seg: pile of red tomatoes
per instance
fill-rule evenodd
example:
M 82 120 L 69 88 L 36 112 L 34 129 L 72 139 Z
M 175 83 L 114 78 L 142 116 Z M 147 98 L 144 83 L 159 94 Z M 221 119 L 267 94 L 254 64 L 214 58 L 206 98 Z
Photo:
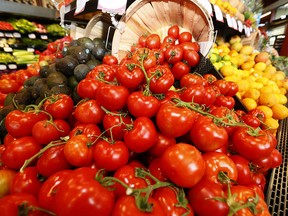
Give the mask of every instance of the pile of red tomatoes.
M 270 215 L 264 197 L 266 175 L 270 169 L 279 166 L 283 160 L 276 148 L 277 142 L 275 137 L 263 123 L 265 116 L 260 110 L 244 111 L 235 109 L 235 95 L 238 89 L 235 83 L 217 79 L 213 74 L 201 76 L 190 72 L 200 61 L 198 44 L 192 41 L 192 35 L 188 32 L 180 32 L 179 26 L 172 26 L 163 40 L 156 34 L 141 36 L 128 55 L 120 62 L 112 55 L 105 56 L 102 64 L 95 67 L 77 86 L 77 93 L 83 98 L 76 106 L 69 95 L 61 94 L 46 98 L 37 105 L 28 105 L 25 110 L 15 110 L 6 115 L 5 124 L 8 133 L 0 150 L 1 171 L 0 210 L 1 214 L 10 216 L 25 212 L 29 215 L 86 215 L 116 216 L 133 215 L 224 215 Z M 176 80 L 180 84 L 175 88 Z

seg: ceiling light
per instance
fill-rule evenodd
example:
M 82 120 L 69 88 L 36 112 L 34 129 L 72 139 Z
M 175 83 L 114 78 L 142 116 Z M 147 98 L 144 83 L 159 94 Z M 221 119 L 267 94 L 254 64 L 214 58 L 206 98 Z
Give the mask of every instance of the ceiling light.
M 260 18 L 263 18 L 271 14 L 271 11 L 270 11 L 266 13 L 265 13 L 260 16 Z

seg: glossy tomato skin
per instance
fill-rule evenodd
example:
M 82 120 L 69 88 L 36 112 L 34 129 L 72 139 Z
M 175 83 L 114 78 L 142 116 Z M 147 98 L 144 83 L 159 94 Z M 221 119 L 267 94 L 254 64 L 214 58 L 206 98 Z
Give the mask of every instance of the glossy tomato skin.
M 161 162 L 161 169 L 163 173 L 167 178 L 178 186 L 187 188 L 192 187 L 198 183 L 204 175 L 205 171 L 205 164 L 204 160 L 200 151 L 193 146 L 189 144 L 183 143 L 176 143 L 178 144 L 168 147 L 160 158 Z
M 240 127 L 233 133 L 232 140 L 233 146 L 238 153 L 244 157 L 249 160 L 254 160 L 267 157 L 271 154 L 273 150 L 276 146 L 277 142 L 275 142 L 275 137 L 269 132 L 262 130 L 258 131 L 258 136 L 254 136 L 249 134 L 248 131 L 249 129 L 245 127 Z
M 176 144 L 176 139 L 172 137 L 166 136 L 160 132 L 157 132 L 157 138 L 156 142 L 148 151 L 148 153 L 152 155 L 154 157 L 160 157 L 168 147 Z
M 144 92 L 140 91 L 138 91 L 131 93 L 128 97 L 127 102 L 127 106 L 129 113 L 135 117 L 139 117 L 144 116 L 150 118 L 154 116 L 155 116 L 159 109 L 161 104 L 159 100 L 153 96 L 151 95 L 144 95 Z
M 162 181 L 168 181 L 168 179 L 166 178 L 161 170 L 161 163 L 160 158 L 156 158 L 152 160 L 149 164 L 148 169 L 151 174 L 159 180 Z
M 165 61 L 171 64 L 174 64 L 181 61 L 183 57 L 183 51 L 182 47 L 181 47 L 177 45 L 172 45 L 168 47 L 165 52 Z
M 91 142 L 91 140 L 85 135 L 81 134 L 70 138 L 66 143 L 64 146 L 64 155 L 68 162 L 74 166 L 80 167 L 83 166 L 88 166 L 93 160 L 93 146 L 90 146 Z
M 116 111 L 121 109 L 125 107 L 126 105 L 127 99 L 129 95 L 129 91 L 126 87 L 121 85 L 117 86 L 108 84 L 105 84 L 98 89 L 96 94 L 97 102 L 98 102 L 100 106 L 102 106 L 111 111 Z
M 157 133 L 156 128 L 152 120 L 146 117 L 139 117 L 134 120 L 133 124 L 133 128 L 131 130 L 127 130 L 124 135 L 124 141 L 127 146 L 128 146 L 129 150 L 134 152 L 137 153 L 141 153 L 146 151 L 154 145 L 157 139 Z
M 96 95 L 97 89 L 104 83 L 100 81 L 93 78 L 89 78 L 87 77 L 85 78 L 79 82 L 76 88 L 77 94 L 82 98 L 96 99 Z
M 15 80 L 11 79 L 1 79 L 0 82 L 0 92 L 6 94 L 12 93 L 16 93 L 19 89 L 20 88 L 20 84 Z
M 104 64 L 111 65 L 117 65 L 118 64 L 118 60 L 115 56 L 111 55 L 105 55 L 102 60 L 103 65 Z
M 233 97 L 229 96 L 222 95 L 218 95 L 216 98 L 215 102 L 214 100 L 214 105 L 217 106 L 221 107 L 221 106 L 229 108 L 229 109 L 233 109 L 235 105 L 235 99 Z
M 255 116 L 251 114 L 247 114 L 242 116 L 241 115 L 241 120 L 246 124 L 254 128 L 256 128 L 260 126 L 261 124 L 260 119 Z
M 176 138 L 181 136 L 185 134 L 190 131 L 191 128 L 194 123 L 196 117 L 196 113 L 187 108 L 183 107 L 178 107 L 172 104 L 167 103 L 161 106 L 156 116 L 156 119 L 157 125 L 160 130 L 164 135 Z M 175 127 L 175 125 L 181 125 L 181 127 Z
M 54 123 L 53 125 L 53 122 L 47 120 L 43 120 L 35 123 L 32 128 L 32 135 L 38 143 L 42 145 L 46 145 L 52 141 L 58 140 L 60 137 L 60 133 L 58 129 Z
M 25 136 L 27 137 L 23 137 L 16 139 L 18 140 L 13 141 L 7 145 L 4 152 L 3 151 L 2 159 L 3 163 L 9 168 L 17 170 L 20 169 L 24 162 L 35 154 L 39 152 L 41 148 L 41 145 L 35 141 L 37 140 L 31 136 Z
M 59 186 L 55 198 L 55 213 L 58 215 L 68 216 L 69 215 L 84 215 L 88 216 L 97 215 L 109 216 L 114 205 L 115 199 L 114 193 L 101 185 L 95 178 L 96 170 L 91 168 L 86 167 L 82 167 L 75 170 L 69 175 L 65 179 Z
M 181 61 L 182 62 L 178 62 L 172 66 L 171 71 L 173 75 L 176 80 L 181 80 L 182 77 L 190 72 L 190 69 L 188 65 Z
M 74 105 L 72 98 L 68 95 L 64 94 L 57 94 L 57 96 L 52 96 L 52 97 L 47 99 L 44 103 L 44 110 L 51 114 L 54 119 L 66 119 L 72 113 Z
M 55 173 L 45 180 L 39 191 L 39 195 L 38 199 L 39 201 L 39 205 L 43 208 L 53 212 L 55 212 L 55 205 L 56 207 L 55 199 L 56 193 L 57 195 L 59 185 L 64 181 L 66 177 L 70 175 L 72 172 L 72 170 L 62 170 L 60 171 Z
M 158 189 L 154 192 L 153 197 L 154 198 L 158 200 L 160 204 L 162 209 L 165 211 L 165 215 L 171 215 L 169 216 L 178 215 L 182 215 L 184 214 L 188 216 L 193 216 L 194 214 L 192 209 L 185 196 L 180 198 L 184 199 L 182 198 L 186 199 L 187 205 L 186 203 L 185 208 L 181 206 L 177 206 L 178 203 L 179 205 L 179 201 L 177 198 L 176 191 L 178 190 L 173 189 L 170 187 L 163 187 Z
M 17 173 L 15 170 L 9 169 L 0 169 L 0 198 L 5 196 L 9 194 L 10 194 L 10 186 L 13 181 L 13 180 Z M 1 158 L 1 154 L 0 157 Z M 0 161 L 1 163 L 1 160 Z
M 204 87 L 208 86 L 208 81 L 199 75 L 194 73 L 190 73 L 186 74 L 181 78 L 180 83 L 181 87 L 188 87 L 192 85 L 199 84 L 204 86 Z
M 184 50 L 183 55 L 183 61 L 187 63 L 188 66 L 193 67 L 197 66 L 198 65 L 200 61 L 200 57 L 197 51 L 190 49 L 186 50 Z
M 217 200 L 213 199 L 216 197 L 220 197 L 219 198 L 223 197 L 224 191 L 222 186 L 205 178 L 203 178 L 200 182 L 193 187 L 188 190 L 188 196 L 189 202 L 192 207 L 192 208 L 196 215 L 207 216 L 215 215 L 216 216 L 227 216 L 229 211 L 229 209 L 228 205 L 224 202 Z
M 245 158 L 239 155 L 235 154 L 236 155 L 231 155 L 230 157 L 234 162 L 236 166 L 238 174 L 237 183 L 241 185 L 247 185 L 252 183 L 253 181 L 253 173 L 251 169 L 250 168 L 250 162 Z
M 180 29 L 178 25 L 174 25 L 170 27 L 169 27 L 167 31 L 167 35 L 168 35 L 175 39 L 178 39 L 179 35 Z
M 67 170 L 72 168 L 72 166 L 67 160 L 65 157 L 64 152 L 64 145 L 57 145 L 59 146 L 54 146 L 46 150 L 41 156 L 38 160 L 36 164 L 37 170 L 42 176 L 48 177 L 59 171 L 63 170 Z
M 78 124 L 70 131 L 69 136 L 70 138 L 77 135 L 81 134 L 86 135 L 91 141 L 95 141 L 100 138 L 99 137 L 101 134 L 101 129 L 96 124 L 90 123 L 85 124 L 81 123 L 79 124 Z
M 220 172 L 224 172 L 232 181 L 236 182 L 238 177 L 238 173 L 237 168 L 233 160 L 226 155 L 227 154 L 216 152 L 208 152 L 203 154 L 203 158 L 206 164 L 205 175 L 204 173 L 204 178 L 206 178 L 213 182 L 223 185 L 223 183 L 219 181 L 218 177 L 219 173 Z
M 185 31 L 181 33 L 180 33 L 178 38 L 179 44 L 183 43 L 184 42 L 191 42 L 192 38 L 192 34 L 189 32 Z
M 41 120 L 47 120 L 48 116 L 42 112 L 37 113 L 33 111 L 24 112 L 19 110 L 14 110 L 10 112 L 9 112 L 5 119 L 5 127 L 8 133 L 14 137 L 17 138 L 26 136 L 30 136 L 32 133 L 32 128 L 35 123 Z
M 228 134 L 226 130 L 222 127 L 216 125 L 210 117 L 206 116 L 199 116 L 195 121 L 189 133 L 190 138 L 194 145 L 200 150 L 205 152 L 209 152 L 214 151 L 222 147 L 223 146 L 227 145 L 228 141 Z
M 98 102 L 94 99 L 90 99 L 79 104 L 75 109 L 75 118 L 80 122 L 85 124 L 92 123 L 97 124 L 101 123 L 104 117 L 105 113 L 101 108 Z
M 30 167 L 28 167 L 21 172 L 18 172 L 14 178 L 10 188 L 10 192 L 13 193 L 25 193 L 30 194 L 37 198 L 38 198 L 39 192 L 44 180 L 44 179 L 39 178 L 37 170 L 38 169 L 34 166 Z
M 134 215 L 141 216 L 164 216 L 166 215 L 164 211 L 161 207 L 159 202 L 155 199 L 149 196 L 148 203 L 151 203 L 153 207 L 151 212 L 146 212 L 139 210 L 135 203 L 135 198 L 132 196 L 127 196 L 127 195 L 119 198 L 116 202 L 112 212 L 111 216 L 136 216 Z
M 4 197 L 0 198 L 0 208 L 1 216 L 18 216 L 20 212 L 19 210 L 19 206 L 26 204 L 27 205 L 24 209 L 28 211 L 28 215 L 31 216 L 40 216 L 44 214 L 39 210 L 35 209 L 32 208 L 35 207 L 39 207 L 39 202 L 38 204 L 37 198 L 30 194 L 22 193 L 13 193 L 15 194 L 10 194 Z
M 115 141 L 110 143 L 110 142 L 105 140 L 101 140 L 95 145 L 94 150 L 93 157 L 94 155 L 94 160 L 96 167 L 100 169 L 102 168 L 106 170 L 107 171 L 115 171 L 121 167 L 128 163 L 129 157 L 129 150 L 128 148 L 123 141 Z
M 195 84 L 185 88 L 180 94 L 180 97 L 183 101 L 188 102 L 193 102 L 199 104 L 204 104 L 205 102 L 205 98 L 206 94 L 205 87 L 203 85 L 199 84 Z
M 156 49 L 160 48 L 160 42 L 161 44 L 160 37 L 158 34 L 151 34 L 147 36 L 146 39 L 146 47 L 150 49 Z

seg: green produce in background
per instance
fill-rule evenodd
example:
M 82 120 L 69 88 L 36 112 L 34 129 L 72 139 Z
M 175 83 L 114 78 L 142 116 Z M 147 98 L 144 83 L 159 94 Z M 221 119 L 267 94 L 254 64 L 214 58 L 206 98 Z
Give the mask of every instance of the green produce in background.
M 36 26 L 31 22 L 23 18 L 19 19 L 14 19 L 10 20 L 11 23 L 15 30 L 16 30 L 23 34 L 27 33 L 31 33 L 36 31 Z
M 58 24 L 51 24 L 47 26 L 47 33 L 48 33 L 54 36 L 60 36 L 62 37 L 66 35 L 66 31 L 65 28 L 62 27 Z

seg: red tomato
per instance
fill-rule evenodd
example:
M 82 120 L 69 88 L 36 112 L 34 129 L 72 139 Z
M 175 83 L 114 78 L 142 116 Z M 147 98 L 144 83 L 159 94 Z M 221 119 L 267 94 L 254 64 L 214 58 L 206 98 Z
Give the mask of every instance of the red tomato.
M 186 102 L 193 102 L 199 104 L 204 104 L 206 99 L 205 97 L 206 95 L 205 87 L 203 85 L 199 84 L 193 84 L 195 85 L 191 85 L 185 88 L 184 89 L 180 94 L 181 101 L 182 100 Z
M 171 181 L 178 186 L 188 188 L 192 187 L 198 183 L 204 175 L 205 171 L 205 162 L 199 150 L 193 146 L 189 144 L 183 143 L 178 143 L 175 145 L 173 145 L 167 148 L 160 158 L 161 162 L 161 169 L 164 175 Z
M 189 32 L 185 31 L 181 33 L 180 33 L 178 38 L 179 44 L 183 43 L 184 42 L 191 42 L 192 40 L 192 34 Z
M 262 130 L 253 133 L 250 128 L 244 127 L 240 127 L 233 133 L 232 140 L 233 146 L 238 153 L 244 157 L 249 160 L 256 160 L 256 159 L 268 157 L 272 152 L 275 147 L 276 147 L 277 141 L 275 143 L 275 138 L 270 132 Z
M 105 55 L 102 60 L 103 65 L 104 64 L 111 65 L 117 65 L 118 64 L 118 60 L 115 56 L 111 55 Z
M 64 145 L 58 145 L 47 149 L 41 156 L 38 160 L 36 165 L 37 169 L 38 172 L 43 176 L 48 177 L 59 171 L 68 169 L 72 168 L 72 166 L 67 160 L 65 157 L 64 152 Z
M 180 99 L 179 93 L 176 91 L 171 90 L 167 91 L 164 95 L 163 93 L 163 98 L 160 99 L 160 101 L 161 105 L 172 102 L 172 100 L 176 98 L 179 99 Z
M 143 65 L 145 69 L 146 70 L 147 70 L 157 65 L 157 59 L 152 50 L 147 48 L 140 48 L 135 52 L 133 52 L 132 57 L 132 59 L 138 63 L 138 64 L 142 65 L 142 61 L 143 61 Z
M 147 187 L 147 183 L 145 180 L 145 179 L 138 177 L 135 176 L 135 168 L 138 167 L 143 168 L 144 166 L 140 164 L 133 165 L 132 166 L 130 162 L 129 164 L 123 166 L 116 170 L 116 171 L 113 176 L 114 177 L 118 179 L 130 187 L 136 189 L 143 188 Z M 123 196 L 126 195 L 126 188 L 119 183 L 115 181 L 115 185 L 114 183 L 111 187 L 116 189 L 114 191 L 116 195 L 118 198 Z
M 219 89 L 222 95 L 226 95 L 229 89 L 229 85 L 228 81 L 227 81 L 223 79 L 218 79 L 220 80 L 216 80 L 214 83 L 213 81 L 213 85 L 217 86 Z
M 17 172 L 11 169 L 2 169 L 4 170 L 0 170 L 0 198 L 5 196 L 11 193 L 10 188 L 11 183 L 12 185 L 13 180 L 17 173 Z M 1 154 L 0 157 L 1 159 Z
M 241 115 L 241 120 L 246 124 L 254 128 L 256 128 L 260 126 L 261 124 L 260 119 L 255 116 L 251 114 L 246 114 L 242 116 Z
M 226 107 L 231 110 L 232 109 L 234 108 L 235 104 L 235 99 L 233 97 L 229 96 L 222 95 L 218 95 L 216 98 L 215 102 L 214 100 L 214 105 L 217 106 L 222 107 Z
M 271 168 L 275 168 L 280 166 L 282 164 L 283 158 L 281 152 L 280 153 L 278 149 L 273 149 L 271 154 L 270 157 L 272 157 L 272 161 Z
M 214 123 L 212 118 L 205 116 L 199 116 L 195 121 L 189 133 L 190 138 L 194 145 L 200 150 L 205 152 L 209 152 L 214 151 L 220 148 L 228 143 L 228 134 L 225 128 L 221 127 Z
M 78 104 L 78 105 L 75 109 L 75 116 L 78 121 L 85 124 L 92 123 L 97 124 L 101 123 L 104 117 L 105 113 L 101 108 L 98 102 L 98 100 L 91 99 Z
M 152 52 L 156 58 L 156 64 L 158 65 L 162 65 L 164 63 L 165 59 L 165 52 L 163 50 L 159 49 L 152 49 Z
M 6 94 L 19 92 L 18 91 L 20 87 L 20 85 L 16 80 L 10 79 L 11 80 L 6 79 L 1 79 L 0 82 L 0 92 Z
M 238 174 L 237 183 L 240 185 L 248 185 L 252 183 L 253 179 L 252 180 L 253 175 L 252 171 L 250 168 L 250 162 L 246 159 L 243 157 L 239 155 L 231 155 L 230 157 L 234 162 L 236 166 Z
M 157 132 L 157 139 L 155 144 L 148 150 L 149 154 L 150 154 L 155 157 L 160 157 L 168 147 L 176 144 L 176 140 L 175 138 L 166 136 L 160 132 Z
M 96 93 L 98 88 L 103 84 L 102 82 L 97 80 L 93 78 L 89 78 L 87 77 L 85 78 L 79 82 L 76 88 L 77 93 L 81 98 L 85 98 L 94 99 L 96 98 Z
M 115 68 L 112 66 L 105 64 L 100 64 L 93 68 L 86 76 L 86 78 L 91 78 L 95 79 L 99 81 L 105 81 L 110 82 L 114 81 L 115 77 Z
M 204 87 L 208 86 L 208 84 L 207 80 L 200 76 L 200 75 L 193 73 L 189 73 L 185 75 L 181 78 L 180 83 L 181 87 L 187 87 L 197 84 L 203 85 Z
M 161 170 L 161 163 L 160 158 L 156 158 L 154 159 L 150 162 L 150 163 L 148 167 L 149 172 L 156 178 L 160 181 L 168 181 L 168 179 L 166 178 Z
M 128 124 L 132 124 L 132 119 L 130 115 L 126 114 L 121 114 L 117 112 L 113 113 L 114 112 L 110 113 L 105 114 L 105 115 L 103 119 L 103 126 L 107 135 L 115 140 L 123 140 L 124 136 L 124 130 L 126 129 L 126 125 Z
M 153 197 L 154 198 L 158 200 L 162 208 L 167 216 L 170 215 L 182 215 L 193 216 L 194 214 L 188 201 L 185 195 L 184 191 L 178 188 L 164 187 L 160 188 L 159 188 L 154 192 Z
M 59 139 L 60 138 L 60 134 L 59 130 L 53 122 L 47 120 L 44 120 L 36 122 L 32 128 L 32 135 L 38 143 L 42 145 L 46 145 L 52 141 L 55 141 Z
M 56 204 L 55 197 L 58 191 L 58 188 L 60 184 L 64 181 L 66 177 L 70 175 L 72 172 L 72 170 L 63 170 L 55 173 L 45 180 L 39 192 L 39 196 L 38 201 L 39 199 L 39 205 L 43 208 L 53 212 L 55 212 L 56 209 L 55 208 Z
M 205 88 L 205 97 L 204 97 L 205 99 L 203 103 L 205 105 L 208 107 L 209 107 L 213 105 L 215 101 L 217 96 L 213 86 L 210 85 L 203 88 Z
M 93 160 L 93 146 L 91 146 L 91 140 L 85 135 L 82 134 L 71 137 L 64 146 L 64 155 L 68 162 L 74 166 L 80 167 L 83 166 L 88 166 Z
M 217 78 L 212 74 L 206 73 L 207 74 L 203 75 L 203 78 L 207 80 L 209 84 L 211 84 L 217 80 Z
M 41 145 L 35 141 L 37 140 L 31 136 L 24 136 L 26 137 L 21 137 L 14 141 L 13 141 L 7 145 L 4 152 L 3 151 L 2 159 L 3 163 L 9 168 L 17 170 L 21 168 L 25 161 L 26 160 L 33 156 L 40 151 L 41 147 Z
M 190 69 L 188 65 L 183 62 L 178 62 L 176 63 L 172 66 L 171 71 L 173 75 L 176 80 L 181 80 L 182 77 L 190 72 Z
M 69 124 L 66 120 L 60 119 L 56 119 L 53 121 L 55 125 L 56 128 L 57 126 L 58 131 L 60 134 L 60 138 L 69 135 L 69 134 L 71 130 L 71 128 Z
M 124 86 L 119 86 L 107 84 L 102 86 L 97 90 L 96 96 L 97 100 L 97 101 L 101 107 L 102 106 L 107 109 L 111 111 L 116 111 L 122 109 L 126 105 L 127 99 L 129 95 L 129 90 Z
M 220 197 L 218 198 L 223 198 L 223 192 L 224 194 L 223 188 L 222 186 L 205 178 L 203 178 L 200 182 L 188 190 L 188 196 L 189 202 L 195 214 L 205 216 L 211 216 L 212 213 L 215 216 L 227 216 L 229 211 L 229 207 L 226 202 L 224 202 L 220 200 L 214 199 L 215 198 Z
M 70 131 L 69 136 L 70 138 L 74 136 L 76 136 L 80 134 L 86 135 L 89 139 L 93 142 L 98 139 L 99 139 L 100 135 L 101 135 L 101 131 L 99 127 L 95 124 L 91 123 L 85 124 L 79 123 L 81 124 L 78 124 Z
M 159 201 L 151 197 L 148 198 L 148 203 L 146 203 L 140 206 L 141 210 L 136 204 L 135 198 L 132 196 L 127 196 L 127 195 L 119 198 L 116 202 L 113 208 L 113 210 L 111 216 L 124 216 L 122 215 L 131 216 L 136 216 L 134 215 L 141 216 L 164 216 L 166 215 L 164 211 L 161 207 Z M 150 204 L 152 207 L 152 209 L 149 208 Z M 126 210 L 129 209 L 129 211 Z
M 157 126 L 162 133 L 167 136 L 176 138 L 181 136 L 185 134 L 190 131 L 191 128 L 194 123 L 197 114 L 193 111 L 185 107 L 178 107 L 172 104 L 167 103 L 161 106 L 156 116 L 156 120 Z M 175 125 L 181 125 L 181 127 L 175 127 Z
M 133 121 L 133 126 L 131 129 L 127 126 L 127 130 L 124 135 L 124 141 L 130 150 L 137 153 L 141 153 L 146 151 L 150 148 L 156 143 L 157 137 L 157 132 L 154 123 L 147 117 L 142 116 L 137 118 Z
M 35 123 L 42 120 L 46 120 L 49 118 L 48 117 L 45 113 L 41 112 L 31 111 L 26 112 L 18 110 L 14 110 L 10 112 L 9 112 L 5 119 L 5 127 L 8 133 L 14 137 L 16 138 L 33 135 L 32 134 L 32 128 Z
M 134 91 L 136 92 L 132 92 L 128 97 L 127 102 L 127 106 L 129 113 L 135 117 L 145 116 L 146 117 L 150 118 L 156 115 L 156 114 L 159 109 L 161 104 L 159 100 L 155 97 L 151 95 L 145 95 L 144 92 L 140 91 Z
M 117 79 L 120 83 L 122 85 L 129 89 L 134 89 L 138 87 L 144 80 L 145 77 L 143 72 L 136 64 L 138 63 L 133 60 L 127 60 L 122 64 L 121 64 L 116 72 L 116 77 Z
M 169 27 L 167 32 L 167 36 L 168 35 L 175 39 L 178 39 L 179 34 L 180 30 L 179 26 L 178 25 L 174 25 L 170 27 Z
M 223 185 L 227 185 L 227 179 L 225 179 L 226 181 L 222 182 L 220 181 L 224 179 L 219 180 L 219 174 L 220 172 L 225 173 L 228 178 L 232 181 L 236 182 L 238 177 L 237 167 L 236 166 L 234 162 L 230 157 L 223 153 L 215 152 L 207 152 L 202 155 L 204 160 L 206 164 L 205 175 L 204 173 L 204 178 L 206 178 L 213 182 Z
M 23 170 L 23 172 L 18 172 L 15 176 L 13 180 L 10 188 L 10 192 L 13 193 L 25 193 L 33 195 L 34 197 L 38 197 L 39 192 L 44 180 L 44 179 L 40 177 L 35 166 L 31 166 L 33 167 L 28 167 Z
M 174 64 L 181 61 L 183 57 L 183 51 L 182 47 L 181 47 L 177 45 L 173 45 L 171 46 L 170 46 L 166 49 L 165 54 L 165 58 L 166 62 L 171 63 L 169 64 Z
M 149 84 L 149 88 L 153 94 L 161 94 L 167 92 L 173 85 L 175 80 L 173 75 L 169 67 L 161 65 L 158 65 L 158 66 L 151 68 L 147 71 L 147 76 L 148 76 L 150 80 Z
M 253 181 L 252 185 L 253 183 L 255 184 L 264 192 L 266 184 L 266 178 L 264 174 L 260 172 L 256 173 L 254 173 L 253 176 Z
M 17 216 L 23 214 L 23 210 L 27 215 L 32 216 L 39 216 L 43 215 L 43 213 L 39 208 L 39 204 L 37 200 L 37 198 L 30 194 L 22 193 L 13 193 L 15 194 L 10 194 L 4 197 L 0 198 L 0 208 L 1 216 Z M 22 206 L 21 210 L 20 212 L 19 206 Z
M 183 55 L 183 60 L 188 66 L 193 67 L 197 66 L 198 65 L 200 61 L 200 57 L 198 53 L 198 52 L 195 51 L 191 49 L 187 49 L 189 50 L 184 50 Z
M 271 168 L 272 162 L 272 158 L 271 156 L 272 152 L 270 155 L 264 158 L 260 158 L 252 160 L 251 161 L 251 166 L 254 172 L 259 172 L 263 173 L 267 171 Z
M 175 45 L 175 41 L 176 41 L 172 36 L 166 35 L 168 36 L 165 36 L 162 42 L 163 43 L 167 43 L 171 45 Z
M 146 47 L 146 45 L 147 35 L 141 35 L 138 39 L 138 44 L 142 47 Z
M 55 213 L 58 215 L 80 215 L 93 216 L 97 215 L 106 216 L 110 216 L 115 202 L 114 192 L 109 190 L 103 186 L 97 181 L 95 179 L 96 170 L 91 168 L 86 167 L 82 167 L 75 170 L 69 175 L 65 179 L 59 186 L 55 198 Z
M 193 50 L 198 53 L 200 50 L 200 45 L 196 42 L 182 42 L 184 43 L 180 43 L 180 45 L 183 49 L 184 51 L 187 50 Z
M 147 36 L 146 39 L 146 47 L 150 49 L 159 49 L 160 47 L 160 42 L 161 44 L 160 37 L 158 34 L 151 34 Z
M 55 119 L 65 119 L 69 117 L 73 111 L 74 105 L 73 101 L 71 97 L 65 94 L 59 94 L 49 97 L 44 103 L 44 110 L 51 114 L 51 116 Z
M 237 83 L 230 81 L 228 81 L 228 90 L 226 94 L 228 96 L 234 97 L 233 96 L 238 92 L 239 88 Z
M 101 169 L 102 168 L 106 170 L 107 171 L 115 171 L 126 164 L 128 164 L 127 163 L 129 159 L 129 152 L 128 148 L 123 141 L 115 141 L 110 143 L 109 141 L 103 140 L 97 143 L 94 148 L 94 159 L 96 167 Z
M 250 114 L 258 118 L 260 121 L 265 122 L 266 117 L 263 111 L 259 109 L 256 108 L 251 110 L 247 113 Z

